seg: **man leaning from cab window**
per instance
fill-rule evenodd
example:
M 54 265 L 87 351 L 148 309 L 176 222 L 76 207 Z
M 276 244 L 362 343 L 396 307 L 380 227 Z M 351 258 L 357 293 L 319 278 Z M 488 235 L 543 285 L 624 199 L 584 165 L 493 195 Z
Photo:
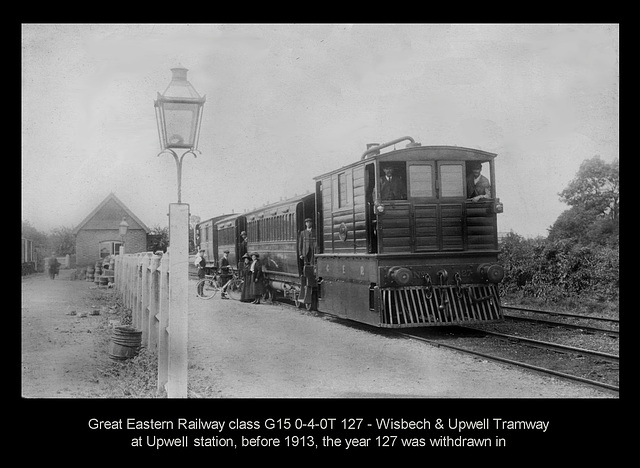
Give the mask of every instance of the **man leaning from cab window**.
M 491 185 L 489 181 L 485 176 L 481 175 L 482 165 L 480 162 L 471 162 L 471 172 L 467 177 L 467 193 L 468 198 L 475 202 L 479 201 L 481 199 L 487 199 L 491 198 Z

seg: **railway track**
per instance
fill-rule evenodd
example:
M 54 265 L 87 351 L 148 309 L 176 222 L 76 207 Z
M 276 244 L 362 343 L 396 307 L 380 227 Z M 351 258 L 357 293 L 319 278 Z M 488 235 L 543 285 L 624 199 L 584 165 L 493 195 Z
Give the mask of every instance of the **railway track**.
M 601 322 L 608 324 L 612 327 L 619 327 L 619 319 L 578 314 L 563 313 L 540 310 L 509 306 L 503 306 L 502 309 L 512 310 L 519 312 L 530 313 L 548 316 L 562 320 L 573 320 L 572 323 L 566 321 L 552 320 L 548 320 L 527 315 L 516 315 L 503 313 L 505 319 L 509 320 L 539 323 L 556 326 L 561 326 L 567 328 L 579 329 L 587 331 L 606 333 L 617 336 L 619 335 L 619 330 L 614 328 L 605 328 L 592 326 L 585 323 Z
M 393 330 L 394 333 L 400 336 L 421 341 L 437 347 L 442 347 L 477 356 L 490 360 L 509 364 L 525 368 L 549 375 L 560 377 L 564 379 L 585 383 L 593 386 L 618 392 L 620 387 L 608 383 L 564 372 L 518 360 L 511 359 L 507 357 L 488 353 L 474 349 L 472 349 L 468 346 L 460 346 L 446 340 L 440 338 L 436 339 L 428 338 L 412 332 Z M 582 355 L 594 354 L 586 350 L 574 350 L 571 352 L 576 352 Z M 617 360 L 615 356 L 611 357 L 607 356 L 607 359 Z M 522 342 L 521 337 L 515 337 L 518 341 Z M 567 348 L 562 352 L 570 352 Z

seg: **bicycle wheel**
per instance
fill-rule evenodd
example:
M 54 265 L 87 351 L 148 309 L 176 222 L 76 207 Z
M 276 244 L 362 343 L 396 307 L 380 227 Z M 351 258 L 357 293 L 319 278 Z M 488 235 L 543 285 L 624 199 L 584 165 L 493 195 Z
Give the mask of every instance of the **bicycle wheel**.
M 204 279 L 199 281 L 197 285 L 198 297 L 207 300 L 212 298 L 216 295 L 219 290 L 218 286 L 215 283 L 215 281 L 208 279 Z M 202 291 L 201 293 L 198 291 Z
M 242 291 L 244 280 L 237 278 L 232 279 L 227 287 L 226 291 L 229 297 L 234 300 L 241 300 Z

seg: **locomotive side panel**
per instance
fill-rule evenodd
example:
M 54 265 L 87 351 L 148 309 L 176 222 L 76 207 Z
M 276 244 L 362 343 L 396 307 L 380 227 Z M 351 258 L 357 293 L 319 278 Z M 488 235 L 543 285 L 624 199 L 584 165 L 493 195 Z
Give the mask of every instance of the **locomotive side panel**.
M 353 169 L 353 208 L 354 224 L 353 228 L 354 246 L 355 253 L 368 253 L 368 238 L 366 220 L 366 208 L 365 173 L 364 166 L 358 166 Z
M 367 230 L 365 176 L 364 166 L 360 165 L 335 174 L 322 180 L 323 187 L 322 196 L 323 223 L 322 227 L 325 252 L 348 254 L 357 253 L 368 253 L 369 234 Z
M 341 255 L 323 254 L 318 257 L 317 267 L 319 276 L 323 278 L 321 296 L 318 303 L 318 310 L 327 311 L 344 318 L 370 324 L 376 326 L 380 326 L 380 316 L 374 305 L 372 289 L 375 284 L 377 276 L 377 260 L 371 255 Z

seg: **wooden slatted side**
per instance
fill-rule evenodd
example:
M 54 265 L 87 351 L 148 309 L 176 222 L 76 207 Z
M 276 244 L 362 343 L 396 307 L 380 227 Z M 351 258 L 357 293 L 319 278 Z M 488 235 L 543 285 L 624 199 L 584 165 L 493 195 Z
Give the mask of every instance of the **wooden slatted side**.
M 496 219 L 495 215 L 489 213 L 487 205 L 477 207 L 469 205 L 467 207 L 467 248 L 480 250 L 485 249 L 497 249 L 497 232 Z
M 409 220 L 410 218 L 410 207 L 407 203 L 400 205 L 389 205 L 385 207 L 385 215 L 378 219 L 381 225 L 383 250 L 384 253 L 399 252 L 404 252 L 408 251 L 411 241 L 411 232 Z
M 438 222 L 437 221 L 437 205 L 434 204 L 430 205 L 416 205 L 414 209 L 415 229 L 415 245 L 416 251 L 434 251 L 439 249 L 437 231 Z
M 441 232 L 442 250 L 462 250 L 464 246 L 463 243 L 463 207 L 461 203 L 457 203 L 453 204 L 440 204 L 441 222 Z

